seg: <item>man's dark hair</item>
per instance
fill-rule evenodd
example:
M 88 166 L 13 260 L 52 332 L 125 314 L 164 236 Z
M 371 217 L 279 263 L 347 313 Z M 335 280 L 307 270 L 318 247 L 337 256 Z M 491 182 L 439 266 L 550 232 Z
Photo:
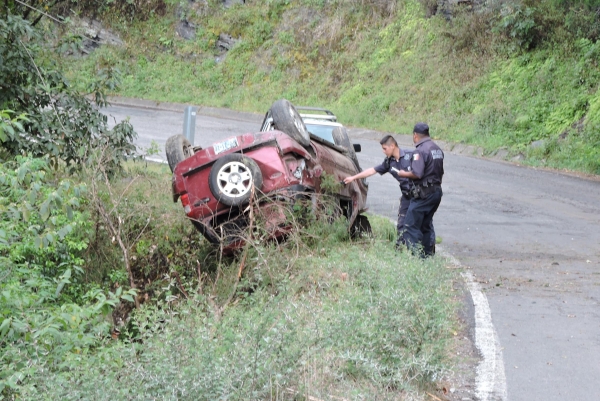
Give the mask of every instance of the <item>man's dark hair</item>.
M 383 145 L 389 145 L 387 146 L 394 144 L 392 145 L 398 146 L 397 141 L 390 135 L 386 135 L 380 140 L 380 144 Z
M 414 127 L 413 132 L 418 134 L 421 136 L 429 136 L 429 126 L 425 123 L 417 123 Z

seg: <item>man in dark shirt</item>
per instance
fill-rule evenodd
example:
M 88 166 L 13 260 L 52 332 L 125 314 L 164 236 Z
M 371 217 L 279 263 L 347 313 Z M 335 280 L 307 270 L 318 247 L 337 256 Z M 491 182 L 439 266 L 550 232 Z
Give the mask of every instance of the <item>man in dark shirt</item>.
M 397 230 L 398 234 L 396 244 L 396 248 L 399 248 L 401 244 L 406 244 L 404 237 L 405 228 L 404 227 L 406 215 L 412 196 L 411 190 L 413 185 L 409 179 L 398 176 L 399 170 L 405 170 L 409 171 L 412 169 L 411 164 L 413 155 L 412 151 L 405 150 L 400 148 L 400 168 L 391 167 L 389 172 L 397 181 L 398 179 L 401 192 L 400 202 L 398 211 Z M 375 170 L 381 175 L 385 174 L 388 171 L 382 171 L 381 167 L 382 165 L 375 167 Z
M 424 256 L 431 256 L 434 252 L 434 243 L 431 236 L 432 222 L 433 217 L 439 206 L 443 194 L 441 186 L 444 172 L 443 164 L 444 153 L 430 138 L 428 125 L 424 123 L 417 123 L 413 131 L 413 141 L 416 147 L 412 160 L 412 171 L 402 170 L 397 174 L 401 177 L 411 179 L 414 185 L 412 198 L 407 211 L 405 222 L 405 233 L 404 238 L 408 247 L 415 253 L 421 245 Z
M 383 151 L 386 157 L 383 163 L 377 166 L 368 169 L 354 176 L 348 177 L 344 180 L 345 185 L 356 179 L 365 178 L 378 173 L 382 175 L 389 172 L 400 184 L 400 188 L 402 193 L 398 215 L 397 229 L 398 233 L 397 247 L 401 244 L 405 243 L 403 239 L 405 217 L 410 203 L 412 183 L 408 178 L 403 178 L 398 175 L 402 170 L 411 171 L 411 166 L 413 153 L 399 148 L 395 139 L 390 135 L 386 135 L 380 142 Z M 431 235 L 435 235 L 431 229 Z

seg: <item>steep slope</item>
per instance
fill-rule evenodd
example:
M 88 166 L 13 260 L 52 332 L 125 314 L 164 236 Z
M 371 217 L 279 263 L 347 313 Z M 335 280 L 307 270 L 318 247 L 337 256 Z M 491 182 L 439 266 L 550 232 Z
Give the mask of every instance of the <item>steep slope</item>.
M 593 5 L 543 1 L 504 3 L 498 2 L 486 7 L 463 2 L 453 5 L 412 0 L 271 0 L 267 1 L 249 1 L 228 8 L 217 2 L 189 3 L 175 7 L 164 17 L 151 17 L 147 22 L 113 23 L 113 27 L 122 33 L 127 44 L 121 48 L 102 48 L 70 66 L 73 81 L 86 82 L 96 75 L 100 66 L 115 65 L 123 73 L 119 94 L 165 101 L 185 102 L 263 112 L 277 98 L 285 97 L 295 103 L 332 107 L 345 124 L 407 134 L 416 121 L 428 121 L 437 138 L 482 146 L 487 153 L 498 153 L 531 164 L 571 169 L 600 174 L 600 107 L 598 58 L 600 46 L 597 42 L 600 23 Z M 191 35 L 191 41 L 180 37 L 182 23 Z

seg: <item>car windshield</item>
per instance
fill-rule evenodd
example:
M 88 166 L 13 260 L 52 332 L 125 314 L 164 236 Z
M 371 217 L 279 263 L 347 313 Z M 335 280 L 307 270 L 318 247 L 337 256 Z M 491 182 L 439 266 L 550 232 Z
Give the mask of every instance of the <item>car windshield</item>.
M 335 144 L 333 137 L 332 132 L 335 127 L 334 126 L 320 125 L 310 124 L 306 124 L 306 128 L 310 133 L 327 141 L 333 144 Z

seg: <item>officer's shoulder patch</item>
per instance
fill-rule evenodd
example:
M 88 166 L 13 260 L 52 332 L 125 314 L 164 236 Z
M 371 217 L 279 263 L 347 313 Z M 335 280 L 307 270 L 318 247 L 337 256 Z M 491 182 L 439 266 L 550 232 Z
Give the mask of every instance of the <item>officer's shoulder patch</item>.
M 404 155 L 404 159 L 406 160 L 410 160 L 411 156 L 411 154 L 407 153 Z
M 420 156 L 419 158 L 419 153 L 415 152 L 413 155 L 413 160 L 419 160 Z

